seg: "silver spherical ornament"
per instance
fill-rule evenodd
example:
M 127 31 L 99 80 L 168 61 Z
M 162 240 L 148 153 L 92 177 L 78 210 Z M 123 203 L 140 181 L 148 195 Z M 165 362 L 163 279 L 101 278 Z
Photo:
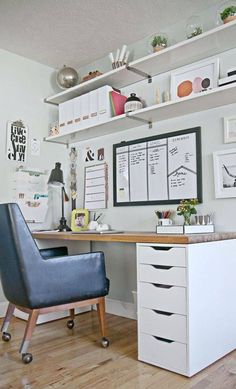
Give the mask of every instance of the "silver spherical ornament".
M 79 77 L 77 71 L 74 69 L 65 65 L 64 66 L 64 67 L 58 71 L 56 79 L 58 86 L 63 89 L 66 89 L 74 86 L 77 85 Z

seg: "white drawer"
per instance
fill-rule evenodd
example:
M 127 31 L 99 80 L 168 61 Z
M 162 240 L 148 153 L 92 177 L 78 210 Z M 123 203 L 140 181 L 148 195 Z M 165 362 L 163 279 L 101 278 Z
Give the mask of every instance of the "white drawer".
M 185 344 L 174 342 L 169 343 L 165 341 L 146 334 L 139 334 L 138 355 L 138 359 L 167 369 L 180 371 L 181 372 L 186 372 L 187 347 Z
M 168 265 L 184 267 L 186 266 L 185 249 L 184 247 L 177 247 L 155 246 L 138 246 L 137 256 L 139 263 L 143 263 L 161 265 Z
M 186 268 L 177 267 L 160 265 L 140 264 L 139 267 L 139 280 L 142 281 L 169 285 L 182 286 L 186 286 Z
M 151 335 L 155 335 L 162 338 L 166 338 L 172 340 L 184 343 L 188 342 L 187 341 L 187 321 L 186 316 L 175 314 L 165 314 L 158 311 L 150 310 L 152 309 L 141 308 L 139 314 L 139 327 L 140 331 Z
M 176 313 L 186 315 L 186 288 L 182 287 L 160 287 L 155 284 L 140 282 L 139 285 L 139 294 L 140 306 L 143 307 L 172 313 Z

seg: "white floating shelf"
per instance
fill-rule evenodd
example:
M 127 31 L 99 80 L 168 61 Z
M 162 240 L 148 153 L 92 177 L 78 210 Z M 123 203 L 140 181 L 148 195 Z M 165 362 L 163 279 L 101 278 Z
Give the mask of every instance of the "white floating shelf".
M 53 136 L 45 138 L 44 140 L 52 143 L 69 144 L 81 141 L 111 134 L 117 132 L 130 129 L 137 125 L 143 125 L 138 122 L 131 120 L 124 114 L 123 115 L 117 116 L 110 119 L 109 121 L 101 123 L 88 127 L 79 129 L 72 132 L 60 135 Z
M 152 122 L 162 121 L 176 117 L 182 116 L 215 108 L 234 103 L 236 103 L 236 82 L 235 84 L 227 85 L 223 87 L 219 87 L 212 90 L 201 93 L 195 96 L 189 97 L 185 97 L 181 99 L 175 101 L 171 101 L 141 109 L 129 114 L 133 117 L 138 117 L 145 120 Z
M 127 130 L 136 127 L 144 125 L 143 122 L 138 121 L 138 119 L 142 119 L 148 122 L 155 122 L 169 119 L 222 106 L 234 103 L 236 103 L 236 84 L 232 84 L 223 87 L 219 87 L 213 90 L 201 93 L 192 97 L 186 97 L 176 101 L 172 101 L 141 109 L 131 113 L 127 117 L 125 114 L 112 118 L 106 122 L 95 125 L 91 127 L 83 128 L 74 131 L 70 133 L 45 138 L 46 141 L 55 143 L 68 144 L 115 133 Z M 136 117 L 137 121 L 131 119 L 135 119 Z
M 132 67 L 152 76 L 165 72 L 167 72 L 177 68 L 218 54 L 236 47 L 236 43 L 235 39 L 236 33 L 236 21 L 234 21 L 215 28 L 200 35 L 176 44 L 161 51 L 144 57 L 129 63 L 129 67 Z M 142 76 L 127 70 L 125 66 L 120 67 L 120 68 L 113 70 L 86 82 L 84 82 L 50 97 L 46 98 L 45 102 L 57 105 L 73 98 L 105 85 L 109 85 L 115 88 L 119 89 L 139 81 L 144 78 Z

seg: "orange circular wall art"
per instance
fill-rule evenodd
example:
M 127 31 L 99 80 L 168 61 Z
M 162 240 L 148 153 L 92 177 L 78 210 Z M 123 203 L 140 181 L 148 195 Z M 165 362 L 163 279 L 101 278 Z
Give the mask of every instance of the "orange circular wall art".
M 193 90 L 193 86 L 191 81 L 190 80 L 186 80 L 182 82 L 182 83 L 178 85 L 177 92 L 177 96 L 181 98 L 181 97 L 185 97 L 190 95 L 191 94 Z

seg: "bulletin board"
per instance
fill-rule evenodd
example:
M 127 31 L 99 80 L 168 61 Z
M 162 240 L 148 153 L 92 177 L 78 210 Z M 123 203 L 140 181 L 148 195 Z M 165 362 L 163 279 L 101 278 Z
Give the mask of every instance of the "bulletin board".
M 148 205 L 157 204 L 176 204 L 182 199 L 198 198 L 200 203 L 202 200 L 202 179 L 201 156 L 201 127 L 193 128 L 135 140 L 127 142 L 123 142 L 113 145 L 113 168 L 114 190 L 114 206 Z

